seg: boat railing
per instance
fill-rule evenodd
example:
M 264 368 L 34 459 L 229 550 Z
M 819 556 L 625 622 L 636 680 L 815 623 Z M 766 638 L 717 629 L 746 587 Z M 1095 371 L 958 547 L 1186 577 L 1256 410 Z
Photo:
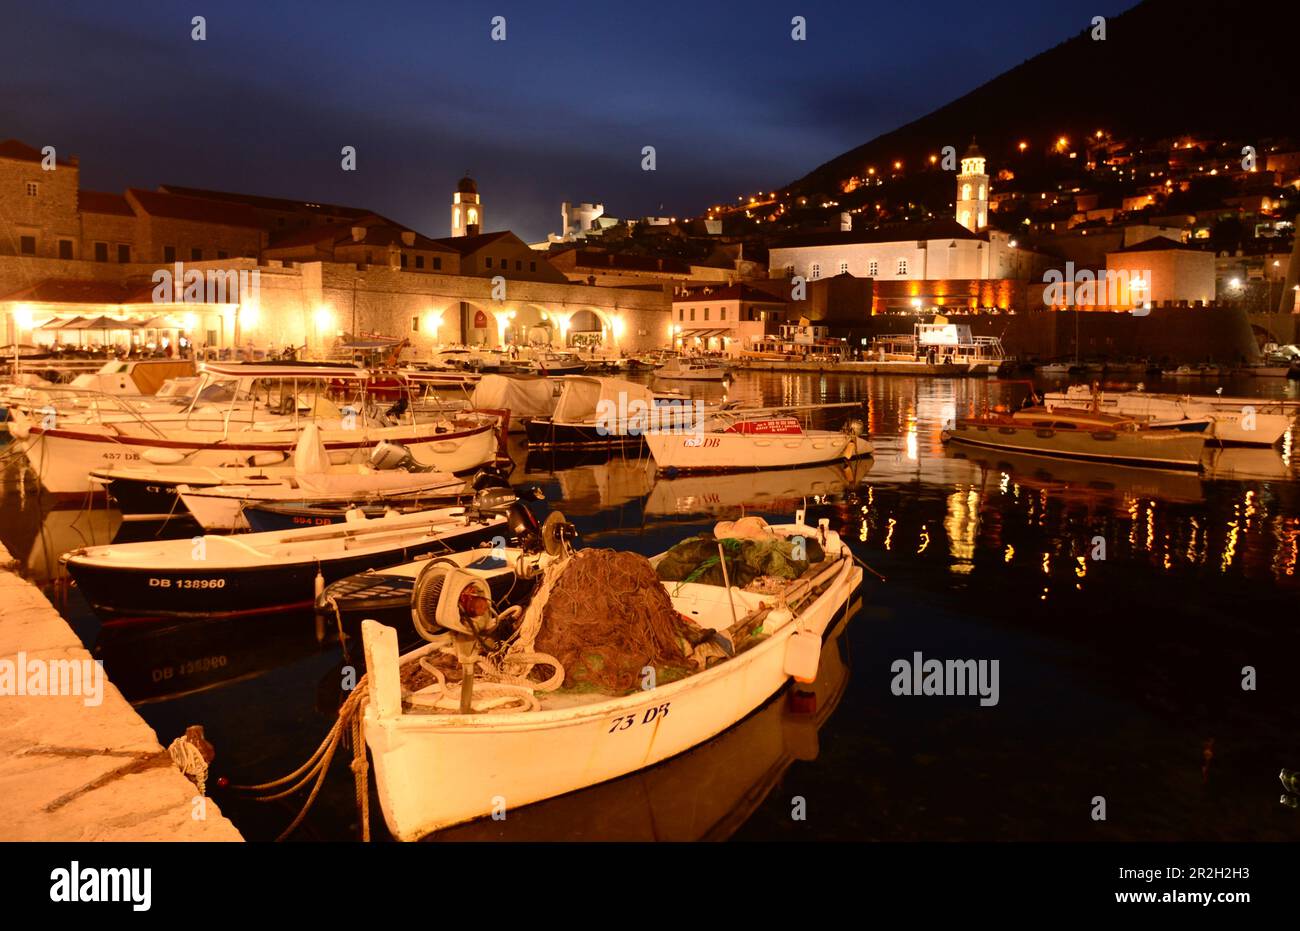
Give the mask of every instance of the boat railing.
M 43 403 L 39 397 L 21 398 L 10 397 L 9 404 L 26 407 L 31 413 L 52 413 L 56 419 L 63 415 L 74 414 L 85 417 L 96 425 L 113 427 L 113 423 L 104 421 L 105 401 L 109 412 L 115 411 L 126 415 L 158 437 L 163 439 L 164 433 L 126 397 L 90 388 L 77 388 L 59 385 L 38 386 L 31 390 L 44 395 L 49 399 Z M 57 402 L 59 397 L 71 402 L 85 402 L 61 411 Z

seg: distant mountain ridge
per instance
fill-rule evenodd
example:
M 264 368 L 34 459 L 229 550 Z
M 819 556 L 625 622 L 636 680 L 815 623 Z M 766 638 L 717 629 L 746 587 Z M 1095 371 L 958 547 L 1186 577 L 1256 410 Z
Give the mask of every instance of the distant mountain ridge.
M 1125 13 L 1107 17 L 1105 40 L 1093 40 L 1088 22 L 1076 36 L 1040 54 L 931 113 L 836 157 L 784 188 L 793 194 L 834 193 L 837 183 L 873 164 L 883 167 L 896 158 L 915 166 L 950 144 L 960 157 L 973 136 L 990 160 L 991 169 L 1024 138 L 1040 148 L 1061 134 L 1074 139 L 1101 129 L 1114 136 L 1155 139 L 1191 133 L 1264 140 L 1275 136 L 1300 135 L 1300 79 L 1295 42 L 1300 39 L 1300 1 L 1264 5 L 1224 0 L 1147 0 Z

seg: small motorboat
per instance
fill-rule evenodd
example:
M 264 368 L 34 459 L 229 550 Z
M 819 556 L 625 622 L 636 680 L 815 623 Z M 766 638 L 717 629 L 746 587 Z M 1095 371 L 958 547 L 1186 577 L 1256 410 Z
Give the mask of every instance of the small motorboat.
M 717 405 L 706 405 L 705 401 L 654 393 L 646 386 L 618 378 L 587 376 L 568 376 L 563 379 L 559 397 L 549 416 L 531 418 L 525 426 L 529 447 L 563 448 L 613 445 L 639 447 L 645 434 L 664 429 L 692 429 L 705 423 L 710 411 L 717 411 Z
M 1049 392 L 1044 397 L 1044 406 L 1050 410 L 1085 407 L 1114 414 L 1153 421 L 1153 425 L 1175 425 L 1184 420 L 1198 422 L 1207 418 L 1212 421 L 1211 440 L 1220 444 L 1271 446 L 1279 442 L 1295 421 L 1296 407 L 1294 403 L 1259 399 L 1147 393 L 1143 391 L 1102 392 L 1083 385 L 1076 385 L 1063 392 Z
M 506 522 L 503 516 L 473 506 L 439 509 L 367 519 L 361 515 L 340 525 L 275 532 L 148 541 L 77 548 L 60 558 L 95 612 L 111 624 L 147 619 L 255 615 L 311 607 L 319 589 L 333 580 L 370 569 L 381 568 L 422 555 L 457 551 L 502 534 Z
M 836 461 L 849 461 L 873 454 L 872 444 L 862 433 L 862 422 L 852 420 L 841 430 L 808 429 L 791 413 L 737 411 L 728 425 L 705 430 L 658 431 L 647 434 L 645 439 L 660 471 L 716 471 L 774 468 L 789 468 Z
M 568 793 L 652 766 L 702 743 L 743 720 L 790 680 L 814 681 L 824 635 L 860 584 L 863 575 L 847 545 L 825 520 L 813 528 L 798 511 L 794 523 L 772 526 L 755 517 L 718 525 L 714 534 L 694 537 L 651 559 L 600 549 L 571 550 L 564 533 L 546 533 L 541 553 L 519 548 L 480 550 L 402 570 L 412 575 L 409 615 L 425 644 L 400 656 L 398 631 L 368 618 L 361 623 L 368 674 L 359 709 L 384 819 L 394 837 L 406 841 L 492 814 L 504 801 L 514 808 Z M 645 581 L 644 597 L 614 607 L 627 616 L 615 622 L 574 601 L 571 593 L 606 571 Z M 490 576 L 505 570 L 534 589 L 525 602 L 499 607 Z M 779 575 L 755 575 L 745 561 L 749 546 L 796 555 Z M 656 657 L 639 646 L 649 629 L 667 634 Z M 714 551 L 708 575 L 692 568 Z
M 1210 424 L 1208 419 L 1181 422 L 1157 427 L 1145 420 L 1101 412 L 1061 408 L 1029 407 L 1013 413 L 958 419 L 953 427 L 942 432 L 942 442 L 954 442 L 1034 454 L 1163 468 L 1199 470 Z
M 664 380 L 720 382 L 728 377 L 727 369 L 722 365 L 709 361 L 676 357 L 669 360 L 653 372 L 655 378 Z

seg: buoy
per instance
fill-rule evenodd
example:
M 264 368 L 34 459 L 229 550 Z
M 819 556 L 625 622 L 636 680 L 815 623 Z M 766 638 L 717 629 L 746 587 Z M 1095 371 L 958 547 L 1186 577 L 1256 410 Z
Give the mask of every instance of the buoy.
M 816 680 L 822 644 L 819 635 L 797 629 L 788 640 L 784 660 L 784 672 L 799 683 L 810 684 Z

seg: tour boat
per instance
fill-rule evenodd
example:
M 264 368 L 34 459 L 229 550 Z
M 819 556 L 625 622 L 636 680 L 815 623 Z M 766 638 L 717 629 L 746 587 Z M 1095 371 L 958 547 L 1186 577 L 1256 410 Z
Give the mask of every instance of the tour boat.
M 861 422 L 854 421 L 841 430 L 806 429 L 796 417 L 787 414 L 755 415 L 751 412 L 737 412 L 739 416 L 726 427 L 704 430 L 659 431 L 647 434 L 645 440 L 660 470 L 690 471 L 783 468 L 854 459 L 872 455 L 873 447 L 867 438 L 861 435 Z
M 113 419 L 88 417 L 72 423 L 55 415 L 50 418 L 16 417 L 10 429 L 16 439 L 29 441 L 24 448 L 30 463 L 46 490 L 56 494 L 85 493 L 94 489 L 89 474 L 92 469 L 125 465 L 254 466 L 288 462 L 306 422 L 318 424 L 333 464 L 360 463 L 383 440 L 405 446 L 417 457 L 443 472 L 465 473 L 495 459 L 498 444 L 496 415 L 474 413 L 391 426 L 368 411 L 363 397 L 352 405 L 337 405 L 326 395 L 344 383 L 366 382 L 368 371 L 349 367 L 298 363 L 208 363 L 203 379 L 237 380 L 239 387 L 225 416 L 159 423 L 147 416 Z M 297 395 L 308 387 L 313 391 L 310 411 L 301 411 Z M 284 415 L 268 421 L 257 416 L 268 408 Z
M 957 419 L 955 426 L 942 432 L 942 440 L 1007 450 L 1068 458 L 1097 460 L 1122 464 L 1200 470 L 1209 420 L 1188 422 L 1188 429 L 1157 429 L 1138 419 L 1099 412 L 1033 407 L 1012 413 Z
M 1233 397 L 1150 394 L 1142 391 L 1112 392 L 1094 391 L 1085 385 L 1076 385 L 1063 392 L 1048 392 L 1043 403 L 1049 410 L 1090 406 L 1108 413 L 1167 422 L 1210 418 L 1213 422 L 1212 440 L 1227 444 L 1271 446 L 1279 442 L 1295 421 L 1296 403 Z
M 335 526 L 229 536 L 207 535 L 201 537 L 94 546 L 71 550 L 61 560 L 95 612 L 115 623 L 141 619 L 252 615 L 310 607 L 319 588 L 336 579 L 421 556 L 461 550 L 501 534 L 505 518 L 470 508 L 448 508 L 350 521 Z
M 709 361 L 674 357 L 652 372 L 655 378 L 664 380 L 721 382 L 728 377 L 725 366 Z
M 502 669 L 556 668 L 546 683 L 517 676 L 498 686 L 482 670 L 451 684 L 435 671 L 433 685 L 421 686 L 409 676 L 425 672 L 442 658 L 461 661 L 463 668 L 483 667 L 483 658 L 471 651 L 479 621 L 466 613 L 466 593 L 495 597 L 473 568 L 485 551 L 422 566 L 414 584 L 410 613 L 428 643 L 400 656 L 397 631 L 370 619 L 361 622 L 368 683 L 361 710 L 363 735 L 370 752 L 380 806 L 393 837 L 408 842 L 448 827 L 598 784 L 651 766 L 698 745 L 737 724 L 793 678 L 815 680 L 822 639 L 861 582 L 862 572 L 845 542 L 823 521 L 816 527 L 805 525 L 801 511 L 794 523 L 764 528 L 759 533 L 789 541 L 819 541 L 822 557 L 796 579 L 745 588 L 683 581 L 658 581 L 676 613 L 713 642 L 760 622 L 762 634 L 677 679 L 621 693 L 594 687 L 560 687 L 567 674 L 555 658 L 536 654 L 524 633 L 532 622 L 551 623 L 541 591 L 592 552 L 547 546 L 542 554 L 507 548 L 494 555 L 514 573 L 543 578 L 499 656 Z M 493 616 L 494 622 L 520 611 L 517 605 Z M 651 559 L 656 568 L 667 553 Z

